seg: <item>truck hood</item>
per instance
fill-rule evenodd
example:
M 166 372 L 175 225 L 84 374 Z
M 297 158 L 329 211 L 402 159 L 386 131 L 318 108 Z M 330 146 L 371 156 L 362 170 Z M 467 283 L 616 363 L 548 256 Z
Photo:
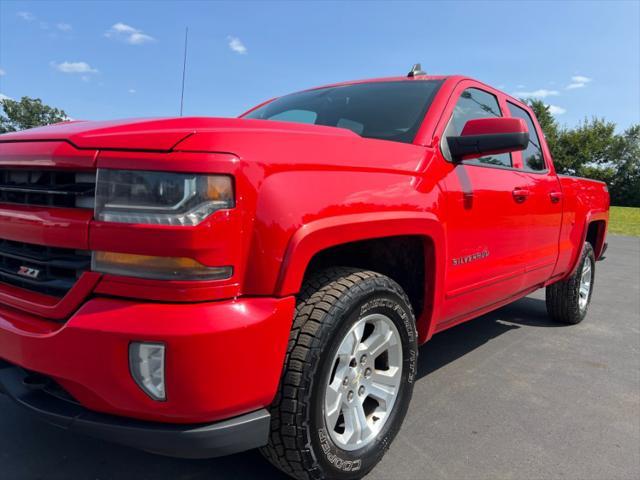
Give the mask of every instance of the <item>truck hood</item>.
M 33 162 L 33 142 L 40 142 L 42 151 L 38 150 L 39 158 L 51 148 L 51 156 L 67 157 L 61 153 L 67 147 L 73 149 L 78 154 L 86 153 L 86 164 L 93 162 L 95 150 L 112 150 L 166 153 L 175 152 L 217 152 L 232 154 L 246 162 L 280 169 L 303 168 L 347 168 L 416 171 L 424 168 L 425 152 L 423 148 L 411 144 L 364 138 L 347 129 L 332 127 L 265 120 L 234 118 L 186 117 L 182 118 L 140 119 L 102 122 L 74 121 L 12 133 L 0 135 L 0 165 L 3 157 L 3 145 L 14 145 L 4 153 L 10 164 Z M 18 153 L 25 148 L 24 156 Z
M 168 152 L 188 137 L 200 132 L 212 134 L 237 133 L 241 131 L 245 133 L 251 132 L 306 133 L 324 135 L 353 137 L 358 135 L 348 130 L 331 127 L 249 119 L 198 117 L 181 117 L 179 118 L 135 119 L 108 121 L 72 121 L 1 135 L 0 142 L 63 141 L 69 142 L 79 149 L 98 149 L 152 151 Z

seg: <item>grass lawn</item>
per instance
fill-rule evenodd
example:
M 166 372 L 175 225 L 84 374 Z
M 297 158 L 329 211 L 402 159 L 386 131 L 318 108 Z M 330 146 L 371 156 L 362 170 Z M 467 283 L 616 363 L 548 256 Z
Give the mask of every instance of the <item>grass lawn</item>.
M 640 208 L 626 207 L 610 207 L 610 222 L 608 226 L 608 230 L 610 234 L 616 234 L 632 236 L 640 236 Z

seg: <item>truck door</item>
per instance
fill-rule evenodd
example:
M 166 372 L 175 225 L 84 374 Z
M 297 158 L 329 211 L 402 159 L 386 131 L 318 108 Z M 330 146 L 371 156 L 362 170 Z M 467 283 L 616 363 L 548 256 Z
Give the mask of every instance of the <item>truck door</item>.
M 526 123 L 529 131 L 529 144 L 526 150 L 514 153 L 527 179 L 527 186 L 528 196 L 523 204 L 526 208 L 529 223 L 526 247 L 525 286 L 530 287 L 543 283 L 551 277 L 557 260 L 559 249 L 558 245 L 562 219 L 562 193 L 559 181 L 551 165 L 550 159 L 546 159 L 544 153 L 541 142 L 541 135 L 529 112 L 514 103 L 507 101 L 507 107 L 511 116 L 523 119 Z
M 523 290 L 527 238 L 529 222 L 526 215 L 527 206 L 523 196 L 528 181 L 524 172 L 514 167 L 511 154 L 488 155 L 482 158 L 453 163 L 448 151 L 446 136 L 459 135 L 466 122 L 472 119 L 503 116 L 497 97 L 487 89 L 471 87 L 475 83 L 468 81 L 461 83 L 455 91 L 444 118 L 448 119 L 440 143 L 440 152 L 447 164 L 447 170 L 441 185 L 446 199 L 446 231 L 447 243 L 444 299 L 439 321 L 446 325 L 456 323 L 464 317 L 509 298 Z M 451 102 L 455 105 L 451 113 Z

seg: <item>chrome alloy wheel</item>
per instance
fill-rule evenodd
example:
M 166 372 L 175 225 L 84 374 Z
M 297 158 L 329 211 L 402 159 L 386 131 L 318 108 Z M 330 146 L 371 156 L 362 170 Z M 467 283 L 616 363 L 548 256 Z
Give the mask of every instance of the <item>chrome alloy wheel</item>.
M 390 318 L 381 314 L 372 314 L 362 318 L 353 326 L 342 340 L 332 363 L 333 367 L 328 377 L 324 403 L 324 416 L 327 429 L 332 440 L 341 449 L 351 451 L 363 448 L 373 441 L 383 428 L 391 413 L 399 392 L 402 375 L 403 352 L 400 335 L 396 326 Z
M 589 299 L 592 283 L 592 264 L 591 260 L 587 257 L 583 267 L 581 276 L 580 280 L 579 291 L 579 307 L 582 312 L 587 306 Z

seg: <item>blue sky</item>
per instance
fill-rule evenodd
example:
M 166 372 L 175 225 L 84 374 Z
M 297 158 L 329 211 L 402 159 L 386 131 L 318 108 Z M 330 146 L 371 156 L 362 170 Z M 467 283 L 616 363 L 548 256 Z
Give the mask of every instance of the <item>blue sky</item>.
M 466 74 L 510 92 L 541 98 L 552 107 L 560 123 L 572 126 L 586 117 L 599 116 L 617 123 L 621 129 L 640 121 L 640 1 L 440 2 L 180 2 L 168 1 L 146 2 L 24 2 L 3 0 L 0 4 L 0 94 L 13 98 L 38 97 L 78 119 L 99 119 L 177 115 L 179 108 L 184 28 L 190 28 L 185 104 L 185 115 L 234 116 L 265 99 L 317 85 L 344 80 L 405 74 L 413 62 L 421 62 L 424 70 L 436 74 Z

